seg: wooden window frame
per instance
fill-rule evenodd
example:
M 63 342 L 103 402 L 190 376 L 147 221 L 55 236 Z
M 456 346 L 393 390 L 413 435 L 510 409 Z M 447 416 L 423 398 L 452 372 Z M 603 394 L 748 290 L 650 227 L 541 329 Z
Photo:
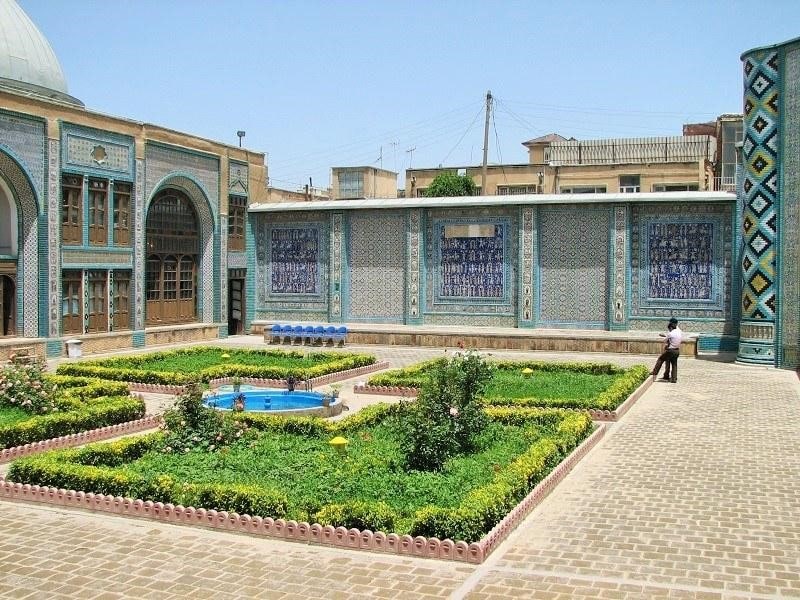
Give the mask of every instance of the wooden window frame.
M 88 304 L 87 333 L 102 333 L 108 331 L 108 276 L 107 271 L 90 271 L 88 275 Z
M 62 273 L 62 333 L 67 334 L 83 334 L 83 275 L 82 271 L 76 270 L 64 270 Z
M 247 199 L 239 196 L 229 196 L 228 221 L 228 250 L 234 252 L 243 252 L 245 249 L 245 226 Z
M 113 288 L 113 308 L 112 321 L 114 331 L 130 329 L 130 303 L 131 281 L 131 271 L 114 271 Z
M 108 245 L 108 191 L 109 184 L 108 180 L 94 178 L 90 178 L 88 187 L 89 241 L 90 245 L 95 245 L 104 246 Z
M 131 213 L 132 184 L 115 182 L 113 188 L 113 245 L 118 246 L 129 247 L 131 243 L 130 227 Z
M 61 231 L 63 244 L 72 245 L 80 245 L 84 242 L 82 236 L 83 226 L 83 177 L 79 175 L 63 175 L 62 180 Z

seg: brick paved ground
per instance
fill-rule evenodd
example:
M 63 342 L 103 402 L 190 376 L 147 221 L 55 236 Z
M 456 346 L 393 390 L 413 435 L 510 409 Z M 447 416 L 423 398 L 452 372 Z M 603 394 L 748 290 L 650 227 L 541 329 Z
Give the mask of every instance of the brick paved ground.
M 681 359 L 681 381 L 676 385 L 656 383 L 606 437 L 483 565 L 476 566 L 337 550 L 52 508 L 0 502 L 0 598 L 459 598 L 482 599 L 531 598 L 751 598 L 800 597 L 800 390 L 795 373 L 715 362 Z M 438 350 L 371 348 L 397 365 L 440 354 Z M 562 359 L 612 360 L 621 364 L 653 361 L 652 357 L 593 355 L 557 355 Z M 520 357 L 532 354 L 497 353 Z

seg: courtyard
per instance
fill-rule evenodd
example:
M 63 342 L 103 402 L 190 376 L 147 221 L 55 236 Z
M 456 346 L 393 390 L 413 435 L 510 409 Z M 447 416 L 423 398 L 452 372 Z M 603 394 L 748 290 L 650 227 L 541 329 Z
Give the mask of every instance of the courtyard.
M 799 389 L 795 372 L 682 357 L 679 384 L 654 384 L 619 422 L 610 424 L 606 436 L 481 566 L 328 548 L 92 513 L 3 501 L 0 505 L 0 565 L 0 598 L 72 597 L 93 598 L 498 598 L 753 598 L 800 597 L 800 442 L 797 435 Z M 557 353 L 495 352 L 497 358 L 606 361 L 623 366 L 653 363 L 653 356 Z M 442 349 L 348 345 L 348 350 L 370 352 L 396 368 L 441 355 Z M 353 410 L 378 398 L 352 393 L 353 380 L 346 382 L 341 393 Z M 232 346 L 263 345 L 256 337 L 236 337 L 218 343 Z M 167 405 L 168 397 L 154 394 L 145 396 L 150 411 Z

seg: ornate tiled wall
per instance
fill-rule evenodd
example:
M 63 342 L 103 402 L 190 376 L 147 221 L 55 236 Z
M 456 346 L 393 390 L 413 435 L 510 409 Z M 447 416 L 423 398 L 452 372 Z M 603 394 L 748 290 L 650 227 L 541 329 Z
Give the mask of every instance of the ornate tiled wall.
M 480 208 L 467 211 L 430 210 L 426 216 L 425 239 L 425 322 L 440 324 L 479 324 L 474 317 L 481 316 L 480 322 L 502 326 L 516 326 L 517 255 L 518 235 L 514 212 Z
M 62 316 L 61 293 L 61 229 L 60 221 L 61 189 L 60 144 L 59 140 L 49 140 L 48 165 L 48 185 L 47 246 L 48 328 L 48 336 L 55 339 L 59 336 Z
M 44 121 L 5 111 L 0 111 L 0 149 L 5 149 L 22 167 L 31 181 L 37 198 L 41 199 L 45 198 L 45 180 L 46 152 L 45 125 Z
M 398 212 L 376 211 L 352 214 L 348 221 L 347 267 L 345 271 L 347 307 L 346 320 L 361 321 L 403 322 L 404 316 L 405 291 L 406 217 Z
M 783 118 L 784 130 L 783 142 L 785 154 L 782 158 L 781 213 L 780 276 L 780 299 L 779 306 L 786 309 L 779 310 L 780 320 L 777 339 L 778 365 L 793 367 L 800 364 L 800 291 L 800 47 L 796 46 L 786 52 L 785 57 L 784 114 Z
M 627 304 L 627 291 L 629 284 L 629 279 L 627 275 L 629 237 L 628 232 L 628 206 L 616 206 L 613 208 L 614 214 L 613 247 L 613 258 L 611 274 L 612 278 L 611 285 L 611 303 L 612 309 L 611 329 L 626 329 L 628 309 Z
M 521 212 L 520 253 L 519 262 L 521 266 L 520 270 L 519 299 L 520 313 L 518 321 L 520 327 L 533 327 L 535 323 L 535 297 L 536 289 L 534 283 L 534 265 L 537 258 L 536 245 L 534 240 L 535 232 L 534 224 L 538 218 L 538 209 L 534 207 L 522 207 Z
M 609 208 L 594 208 L 567 206 L 558 208 L 544 207 L 539 208 L 539 324 L 547 327 L 568 326 L 593 328 L 605 327 L 608 321 L 608 274 L 611 212 Z
M 752 53 L 744 59 L 744 138 L 742 147 L 744 166 L 742 232 L 743 241 L 741 261 L 742 277 L 741 320 L 741 338 L 739 360 L 764 364 L 773 364 L 775 359 L 774 340 L 765 336 L 774 333 L 777 288 L 776 267 L 778 255 L 779 181 L 780 116 L 779 95 L 781 84 L 779 73 L 779 53 L 776 49 Z M 743 333 L 753 334 L 758 329 L 758 335 L 747 337 Z
M 144 196 L 144 162 L 141 158 L 136 160 L 133 210 L 134 220 L 133 224 L 134 234 L 134 296 L 134 330 L 139 331 L 144 330 L 145 311 L 144 298 L 144 275 L 145 267 L 144 244 L 145 216 L 144 207 L 145 203 Z M 140 339 L 144 343 L 144 336 L 134 336 L 134 342 L 137 346 Z
M 121 177 L 129 181 L 132 180 L 135 154 L 133 139 L 129 137 L 85 127 L 64 123 L 62 127 L 62 167 L 67 170 L 76 170 L 82 173 L 94 173 L 107 177 Z
M 323 319 L 327 318 L 329 288 L 328 257 L 329 232 L 331 215 L 326 213 L 277 214 L 269 213 L 254 215 L 253 220 L 255 243 L 255 319 L 281 318 L 296 319 Z
M 421 209 L 415 208 L 408 211 L 408 225 L 407 242 L 408 246 L 407 259 L 408 280 L 407 301 L 408 310 L 406 322 L 410 324 L 418 324 L 422 322 L 421 310 L 422 304 L 422 258 L 424 254 L 422 227 L 423 216 Z
M 175 148 L 148 143 L 146 147 L 146 162 L 145 195 L 149 198 L 155 192 L 155 188 L 168 176 L 179 174 L 189 175 L 198 185 L 207 199 L 212 211 L 216 215 L 219 211 L 219 159 L 215 157 L 199 154 Z
M 248 196 L 249 168 L 247 164 L 231 161 L 229 164 L 228 194 L 243 196 Z
M 733 207 L 729 205 L 711 204 L 661 204 L 645 206 L 633 206 L 631 221 L 631 328 L 649 329 L 662 327 L 665 319 L 675 316 L 689 329 L 717 333 L 733 333 L 728 326 L 731 318 L 731 288 L 733 240 Z M 642 325 L 649 320 L 649 326 Z
M 18 216 L 22 222 L 22 229 L 18 244 L 18 258 L 17 323 L 21 325 L 24 337 L 39 337 L 39 299 L 41 295 L 39 285 L 40 280 L 39 265 L 39 234 L 38 225 L 39 205 L 37 197 L 28 177 L 16 160 L 0 147 L 0 174 L 8 185 L 17 202 Z

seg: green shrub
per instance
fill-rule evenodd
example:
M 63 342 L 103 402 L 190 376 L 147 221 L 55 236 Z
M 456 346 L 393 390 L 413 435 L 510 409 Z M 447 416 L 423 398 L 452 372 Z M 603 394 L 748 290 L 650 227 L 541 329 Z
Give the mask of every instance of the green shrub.
M 243 485 L 228 485 L 211 484 L 207 485 L 193 485 L 184 488 L 184 496 L 183 500 L 185 504 L 221 511 L 233 512 L 255 516 L 282 518 L 286 516 L 288 503 L 285 494 L 275 490 Z
M 19 408 L 32 414 L 47 414 L 57 410 L 56 403 L 56 385 L 44 375 L 44 365 L 38 361 L 30 363 L 11 363 L 0 368 L 0 405 Z
M 322 525 L 340 526 L 362 530 L 390 532 L 394 531 L 396 516 L 395 511 L 384 502 L 353 501 L 345 503 L 327 505 L 313 515 L 313 520 Z

